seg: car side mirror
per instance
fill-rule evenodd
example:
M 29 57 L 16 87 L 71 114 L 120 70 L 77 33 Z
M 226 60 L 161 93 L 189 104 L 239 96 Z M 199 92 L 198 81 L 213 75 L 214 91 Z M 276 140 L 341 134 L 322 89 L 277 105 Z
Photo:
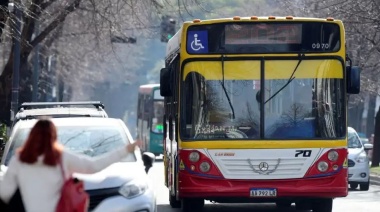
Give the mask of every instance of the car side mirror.
M 360 68 L 356 66 L 350 66 L 346 68 L 347 82 L 347 93 L 352 94 L 359 94 L 360 92 Z
M 155 161 L 155 155 L 153 153 L 149 152 L 144 152 L 142 155 L 142 159 L 144 164 L 146 173 L 148 173 L 149 170 L 153 165 Z
M 170 97 L 172 96 L 171 81 L 171 72 L 169 68 L 162 68 L 160 72 L 160 95 L 164 97 Z
M 373 144 L 367 143 L 368 144 L 364 144 L 364 149 L 367 150 L 372 150 L 373 148 Z

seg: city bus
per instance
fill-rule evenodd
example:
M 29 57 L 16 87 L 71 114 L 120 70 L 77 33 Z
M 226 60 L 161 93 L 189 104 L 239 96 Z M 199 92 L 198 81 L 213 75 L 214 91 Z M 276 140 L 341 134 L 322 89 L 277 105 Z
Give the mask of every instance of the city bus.
M 139 86 L 138 96 L 137 115 L 137 139 L 142 141 L 140 148 L 142 152 L 149 152 L 153 153 L 157 156 L 163 153 L 163 127 L 164 103 L 164 98 L 160 94 L 160 84 L 147 84 Z
M 331 212 L 334 198 L 348 196 L 347 144 L 347 101 L 350 94 L 360 93 L 360 69 L 354 66 L 347 54 L 344 26 L 342 22 L 333 18 L 326 19 L 270 16 L 266 17 L 242 17 L 236 16 L 231 18 L 186 21 L 166 45 L 165 67 L 160 72 L 160 95 L 164 96 L 165 111 L 163 120 L 165 183 L 169 190 L 169 203 L 174 208 L 182 208 L 182 211 L 200 211 L 204 205 L 205 200 L 218 203 L 256 203 L 269 202 L 276 203 L 277 207 L 285 209 L 295 203 L 297 209 L 318 212 Z

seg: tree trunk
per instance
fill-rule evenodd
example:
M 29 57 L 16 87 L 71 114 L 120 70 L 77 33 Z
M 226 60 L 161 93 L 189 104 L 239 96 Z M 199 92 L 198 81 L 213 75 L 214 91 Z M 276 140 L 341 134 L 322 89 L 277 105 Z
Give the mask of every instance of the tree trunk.
M 375 128 L 373 149 L 372 158 L 372 167 L 377 167 L 379 166 L 380 158 L 380 106 L 376 116 L 375 123 Z
M 370 138 L 371 134 L 373 134 L 375 125 L 375 114 L 376 100 L 377 96 L 373 94 L 370 94 L 369 97 L 368 111 L 366 123 L 366 132 L 367 138 Z
M 10 115 L 11 103 L 10 105 L 11 97 L 12 78 L 13 64 L 13 50 L 12 50 L 6 65 L 5 66 L 1 75 L 0 76 L 0 121 L 8 126 L 11 124 L 10 121 Z

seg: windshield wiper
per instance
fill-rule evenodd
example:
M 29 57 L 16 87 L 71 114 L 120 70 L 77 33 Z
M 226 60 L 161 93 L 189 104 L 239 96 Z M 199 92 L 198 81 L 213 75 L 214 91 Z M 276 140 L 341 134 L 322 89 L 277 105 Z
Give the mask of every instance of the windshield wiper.
M 302 61 L 304 54 L 299 54 L 299 59 L 297 64 L 293 72 L 289 78 L 285 85 L 284 85 L 267 100 L 263 103 L 265 104 L 271 100 L 272 99 L 286 87 L 295 79 L 294 75 L 296 71 L 297 71 L 299 66 Z
M 232 112 L 232 119 L 235 119 L 235 116 L 234 109 L 229 96 L 226 90 L 224 83 L 224 57 L 226 56 L 222 55 L 221 57 L 222 67 L 222 81 L 220 81 L 220 83 L 222 87 L 224 92 L 227 99 Z

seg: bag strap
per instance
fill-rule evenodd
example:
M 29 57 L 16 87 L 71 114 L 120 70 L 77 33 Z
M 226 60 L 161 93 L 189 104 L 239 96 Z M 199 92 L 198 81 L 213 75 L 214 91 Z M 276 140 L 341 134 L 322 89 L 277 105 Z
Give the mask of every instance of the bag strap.
M 66 180 L 65 171 L 64 173 L 63 163 L 61 159 L 59 162 L 59 164 L 60 168 L 63 179 Z

